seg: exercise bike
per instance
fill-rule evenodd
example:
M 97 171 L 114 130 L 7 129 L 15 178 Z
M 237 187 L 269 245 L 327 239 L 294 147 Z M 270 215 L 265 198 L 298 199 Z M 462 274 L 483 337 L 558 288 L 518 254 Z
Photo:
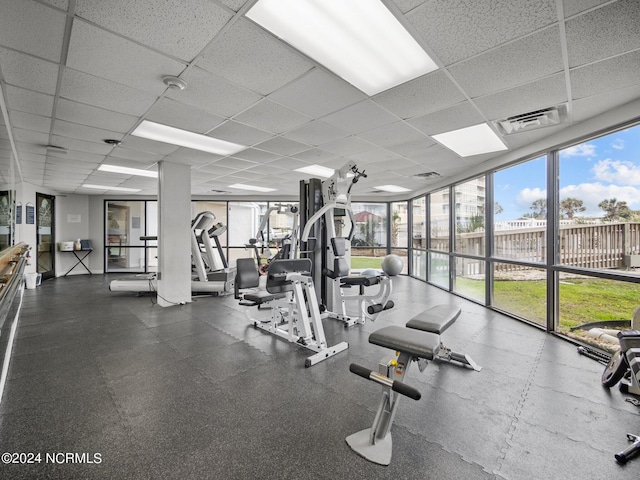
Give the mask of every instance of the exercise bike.
M 620 348 L 617 352 L 613 354 L 602 375 L 601 379 L 603 386 L 610 388 L 621 382 L 620 388 L 623 392 L 636 395 L 640 395 L 640 331 L 636 330 L 622 331 L 618 333 L 618 337 L 620 344 Z M 633 443 L 625 450 L 615 455 L 616 460 L 621 464 L 625 463 L 640 451 L 640 436 L 631 434 L 627 434 L 627 439 Z

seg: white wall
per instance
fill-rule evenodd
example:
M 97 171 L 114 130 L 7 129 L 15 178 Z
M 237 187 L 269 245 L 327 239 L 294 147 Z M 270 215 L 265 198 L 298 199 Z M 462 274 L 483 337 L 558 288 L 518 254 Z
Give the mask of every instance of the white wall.
M 55 266 L 56 276 L 62 276 L 78 261 L 72 252 L 60 252 L 57 248 L 58 242 L 73 241 L 80 239 L 87 239 L 91 240 L 94 250 L 84 262 L 87 265 L 89 259 L 93 260 L 93 256 L 100 255 L 100 251 L 95 250 L 94 242 L 89 227 L 90 223 L 89 214 L 89 199 L 87 195 L 79 195 L 70 194 L 66 195 L 60 195 L 55 197 L 55 239 L 56 243 Z M 77 265 L 68 275 L 87 274 L 87 271 L 81 265 Z M 83 255 L 87 252 L 79 252 Z

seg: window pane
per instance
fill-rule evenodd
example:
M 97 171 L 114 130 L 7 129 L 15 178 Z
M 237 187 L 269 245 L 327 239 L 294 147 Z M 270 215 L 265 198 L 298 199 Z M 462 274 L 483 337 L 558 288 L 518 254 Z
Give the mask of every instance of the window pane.
M 419 249 L 426 249 L 426 197 L 420 197 L 412 201 L 412 247 Z
M 250 239 L 255 238 L 261 241 L 259 229 L 262 221 L 267 211 L 267 202 L 229 202 L 228 207 L 228 213 L 230 221 L 228 225 L 228 241 L 230 246 L 243 247 L 248 244 Z M 267 240 L 266 225 L 265 229 L 262 233 L 264 240 Z
M 375 247 L 382 247 L 386 246 L 387 207 L 387 203 L 352 203 L 352 207 L 353 217 L 355 225 L 354 234 L 351 244 L 354 247 L 362 247 L 366 246 Z
M 515 315 L 542 326 L 546 326 L 546 273 L 544 269 L 540 269 L 517 265 L 495 262 L 494 267 L 494 285 L 493 306 L 509 313 Z
M 391 204 L 391 212 L 392 216 L 391 221 L 391 247 L 408 248 L 408 221 L 407 202 L 395 202 Z
M 107 248 L 107 272 L 143 272 L 145 268 L 145 248 L 137 247 L 128 247 L 109 245 Z
M 542 157 L 494 173 L 494 233 L 493 256 L 531 262 L 546 263 L 546 226 L 547 222 L 546 157 Z
M 146 206 L 144 201 L 108 201 L 106 205 L 106 240 L 105 244 L 107 261 L 106 271 L 144 271 L 146 263 L 144 249 L 127 247 L 141 247 L 145 245 L 145 241 L 141 240 L 140 236 L 146 236 Z
M 607 344 L 590 340 L 587 334 L 589 327 L 572 331 L 570 329 L 579 325 L 595 322 L 623 320 L 628 322 L 632 317 L 634 311 L 638 306 L 638 284 L 613 280 L 577 275 L 572 276 L 562 273 L 559 289 L 559 306 L 560 310 L 559 331 L 566 335 L 598 346 Z M 609 328 L 617 328 L 619 324 L 614 324 Z
M 427 278 L 426 273 L 427 255 L 426 251 L 420 250 L 412 250 L 412 276 L 424 280 Z
M 485 177 L 483 176 L 455 186 L 455 223 L 456 227 L 455 252 L 462 253 L 473 255 L 484 256 L 485 220 Z
M 192 220 L 199 213 L 207 211 L 212 212 L 215 216 L 215 223 L 221 223 L 226 226 L 227 224 L 227 206 L 226 202 L 204 201 L 195 201 L 191 203 Z M 225 232 L 217 238 L 222 246 L 226 246 L 227 242 L 227 233 Z
M 454 286 L 454 291 L 464 296 L 478 301 L 485 304 L 485 261 L 481 260 L 464 258 L 455 258 L 456 266 Z
M 601 270 L 607 269 L 628 270 L 635 274 L 640 274 L 640 201 L 640 125 L 576 145 L 560 151 L 560 198 L 559 205 L 560 227 L 560 251 L 559 260 L 561 264 Z
M 429 249 L 447 252 L 449 252 L 449 189 L 447 188 L 430 194 L 430 242 Z
M 380 249 L 370 248 L 351 247 L 351 269 L 357 270 L 372 269 L 380 270 L 382 261 L 386 253 L 386 248 Z
M 429 252 L 429 274 L 428 281 L 444 288 L 449 289 L 449 256 L 441 254 Z

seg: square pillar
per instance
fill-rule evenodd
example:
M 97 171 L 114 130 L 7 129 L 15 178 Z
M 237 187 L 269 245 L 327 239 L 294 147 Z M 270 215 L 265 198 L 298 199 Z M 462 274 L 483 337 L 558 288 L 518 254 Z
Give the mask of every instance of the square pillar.
M 159 164 L 158 197 L 158 273 L 157 290 L 158 296 L 157 301 L 159 306 L 169 306 L 191 302 L 191 187 L 190 180 L 191 170 L 189 165 L 178 164 L 161 160 Z

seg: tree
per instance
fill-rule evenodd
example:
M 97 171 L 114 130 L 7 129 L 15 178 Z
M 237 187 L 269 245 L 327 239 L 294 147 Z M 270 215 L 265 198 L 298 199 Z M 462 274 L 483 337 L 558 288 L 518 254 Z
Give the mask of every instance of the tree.
M 494 204 L 494 215 L 498 215 L 502 213 L 504 211 L 502 206 L 496 201 Z
M 523 217 L 539 219 L 546 219 L 547 213 L 547 203 L 546 199 L 539 199 L 534 201 L 530 207 L 533 213 L 529 215 L 524 215 Z
M 625 201 L 618 201 L 615 197 L 610 199 L 606 199 L 600 202 L 598 205 L 605 213 L 603 220 L 608 221 L 613 221 L 617 219 L 625 219 L 627 220 L 631 217 L 632 213 Z
M 560 201 L 559 207 L 560 213 L 565 215 L 569 219 L 573 219 L 576 213 L 580 212 L 584 212 L 587 208 L 583 206 L 583 201 L 572 197 L 569 197 Z

